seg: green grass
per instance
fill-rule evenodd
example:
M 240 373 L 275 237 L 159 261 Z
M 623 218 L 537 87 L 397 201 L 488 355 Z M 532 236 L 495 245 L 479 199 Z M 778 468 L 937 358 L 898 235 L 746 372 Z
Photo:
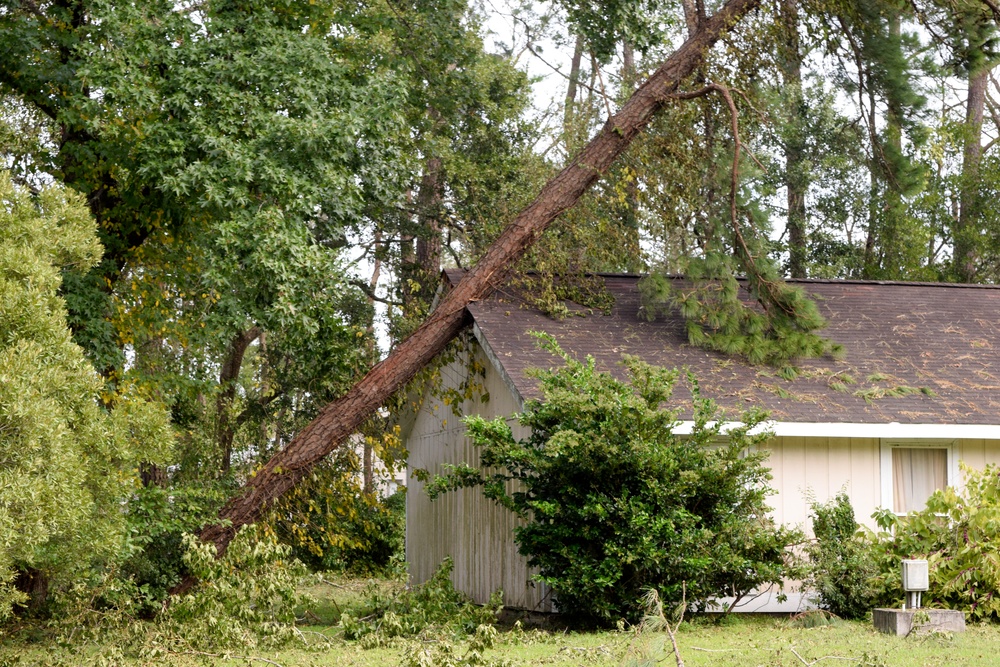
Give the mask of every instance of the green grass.
M 876 633 L 869 622 L 840 622 L 806 629 L 785 619 L 761 616 L 732 616 L 717 624 L 716 619 L 697 617 L 681 626 L 677 638 L 686 667 L 705 665 L 752 667 L 855 665 L 874 667 L 980 666 L 995 663 L 1000 651 L 1000 625 L 971 625 L 965 634 L 916 637 L 892 637 Z M 0 644 L 0 666 L 138 665 L 219 666 L 278 665 L 282 667 L 320 667 L 335 666 L 376 667 L 402 665 L 405 652 L 428 648 L 454 638 L 395 639 L 386 647 L 365 650 L 356 642 L 343 641 L 336 623 L 342 613 L 362 614 L 373 589 L 386 596 L 398 583 L 331 577 L 307 590 L 315 601 L 302 611 L 301 640 L 295 645 L 278 651 L 176 652 L 143 661 L 116 655 L 114 637 L 95 643 L 64 645 L 43 631 L 25 632 Z M 667 634 L 606 631 L 586 633 L 509 629 L 502 630 L 500 644 L 483 655 L 486 660 L 505 660 L 514 665 L 583 666 L 675 665 Z M 456 641 L 456 655 L 461 657 L 469 645 L 463 641 Z
M 876 665 L 916 667 L 979 665 L 994 664 L 1000 652 L 1000 626 L 970 626 L 965 634 L 913 637 L 896 637 L 877 633 L 869 622 L 840 622 L 830 625 L 811 628 L 794 627 L 786 620 L 763 617 L 740 617 L 721 626 L 698 621 L 682 626 L 679 635 L 679 642 L 685 662 L 689 667 L 697 665 L 769 666 L 810 664 L 826 656 L 854 659 L 853 663 L 842 660 L 824 660 L 817 663 L 823 665 L 837 664 Z

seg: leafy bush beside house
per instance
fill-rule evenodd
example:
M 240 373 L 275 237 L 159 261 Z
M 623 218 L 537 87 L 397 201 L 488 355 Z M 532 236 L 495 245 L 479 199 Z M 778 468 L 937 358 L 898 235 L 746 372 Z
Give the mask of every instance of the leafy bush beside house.
M 925 509 L 901 518 L 887 511 L 878 513 L 875 517 L 883 531 L 877 535 L 881 548 L 877 552 L 883 559 L 881 576 L 886 593 L 882 602 L 897 604 L 903 596 L 899 579 L 899 561 L 904 558 L 927 558 L 929 565 L 929 590 L 922 595 L 923 606 L 964 610 L 972 620 L 1000 620 L 1000 466 L 991 464 L 981 471 L 962 465 L 965 484 L 961 492 L 952 487 L 937 491 L 928 499 Z
M 929 566 L 929 590 L 922 594 L 923 606 L 962 610 L 973 620 L 1000 620 L 1000 466 L 991 463 L 983 471 L 962 466 L 965 484 L 961 492 L 950 486 L 931 495 L 924 510 L 901 517 L 883 509 L 874 515 L 881 530 L 877 533 L 858 526 L 846 495 L 840 494 L 830 503 L 813 505 L 816 542 L 807 549 L 810 559 L 807 581 L 817 592 L 820 606 L 846 618 L 859 618 L 876 606 L 898 607 L 903 599 L 900 577 L 900 561 L 907 558 L 927 558 Z
M 467 418 L 469 435 L 482 450 L 482 469 L 455 466 L 427 486 L 432 497 L 451 488 L 482 486 L 484 494 L 527 521 L 514 533 L 521 552 L 540 573 L 537 578 L 552 587 L 560 611 L 582 622 L 609 625 L 622 618 L 635 623 L 642 617 L 642 594 L 654 587 L 666 604 L 677 604 L 683 599 L 700 608 L 712 597 L 740 597 L 757 587 L 780 583 L 797 571 L 785 546 L 801 539 L 798 531 L 775 526 L 768 516 L 769 472 L 763 463 L 767 455 L 755 450 L 769 434 L 749 434 L 766 416 L 748 412 L 740 426 L 722 435 L 719 410 L 712 401 L 700 398 L 694 377 L 686 377 L 694 398 L 694 431 L 689 437 L 675 434 L 679 411 L 665 408 L 680 372 L 654 367 L 633 358 L 624 359 L 631 380 L 628 384 L 596 369 L 592 358 L 582 363 L 561 350 L 552 338 L 541 337 L 543 347 L 562 358 L 564 366 L 556 371 L 536 371 L 545 399 L 528 402 L 518 421 L 531 429 L 531 437 L 517 441 L 504 419 Z
M 881 576 L 882 560 L 878 558 L 879 544 L 861 531 L 848 495 L 842 491 L 827 503 L 811 502 L 811 516 L 815 540 L 805 548 L 809 561 L 805 586 L 816 592 L 818 606 L 842 618 L 854 619 L 862 618 L 873 609 L 884 595 L 884 580 Z

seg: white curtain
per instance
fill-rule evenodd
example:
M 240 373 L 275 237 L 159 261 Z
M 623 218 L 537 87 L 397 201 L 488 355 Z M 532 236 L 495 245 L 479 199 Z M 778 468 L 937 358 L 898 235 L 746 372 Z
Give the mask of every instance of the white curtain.
M 947 449 L 929 448 L 907 448 L 897 447 L 892 449 L 893 471 L 894 511 L 901 514 L 924 509 L 928 497 L 936 490 L 945 488 L 947 484 Z

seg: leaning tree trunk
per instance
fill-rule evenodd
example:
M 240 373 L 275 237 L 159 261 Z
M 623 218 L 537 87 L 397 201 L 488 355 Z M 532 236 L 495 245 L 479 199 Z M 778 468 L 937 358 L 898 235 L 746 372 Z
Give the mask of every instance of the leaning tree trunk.
M 573 205 L 619 156 L 669 98 L 683 80 L 702 63 L 707 49 L 718 40 L 721 34 L 759 4 L 759 0 L 730 0 L 718 13 L 701 23 L 695 33 L 657 69 L 620 110 L 566 167 L 545 185 L 534 201 L 518 215 L 462 280 L 445 296 L 429 317 L 384 360 L 376 365 L 343 396 L 325 407 L 287 446 L 272 457 L 219 512 L 219 522 L 206 526 L 199 535 L 203 541 L 214 544 L 220 556 L 241 526 L 255 522 L 267 506 L 295 485 L 317 462 L 347 439 L 371 413 L 403 386 L 459 333 L 466 322 L 466 306 L 491 294 L 507 277 L 515 264 L 554 219 Z M 189 577 L 172 592 L 178 593 L 188 590 L 195 581 Z

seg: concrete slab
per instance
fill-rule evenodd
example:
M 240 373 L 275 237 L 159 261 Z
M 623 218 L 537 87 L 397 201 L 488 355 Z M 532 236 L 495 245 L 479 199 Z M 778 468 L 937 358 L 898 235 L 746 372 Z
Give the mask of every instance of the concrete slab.
M 880 632 L 902 636 L 913 634 L 924 634 L 932 632 L 965 632 L 965 620 L 963 612 L 954 610 L 931 609 L 924 608 L 915 610 L 891 609 L 873 609 L 873 625 Z

